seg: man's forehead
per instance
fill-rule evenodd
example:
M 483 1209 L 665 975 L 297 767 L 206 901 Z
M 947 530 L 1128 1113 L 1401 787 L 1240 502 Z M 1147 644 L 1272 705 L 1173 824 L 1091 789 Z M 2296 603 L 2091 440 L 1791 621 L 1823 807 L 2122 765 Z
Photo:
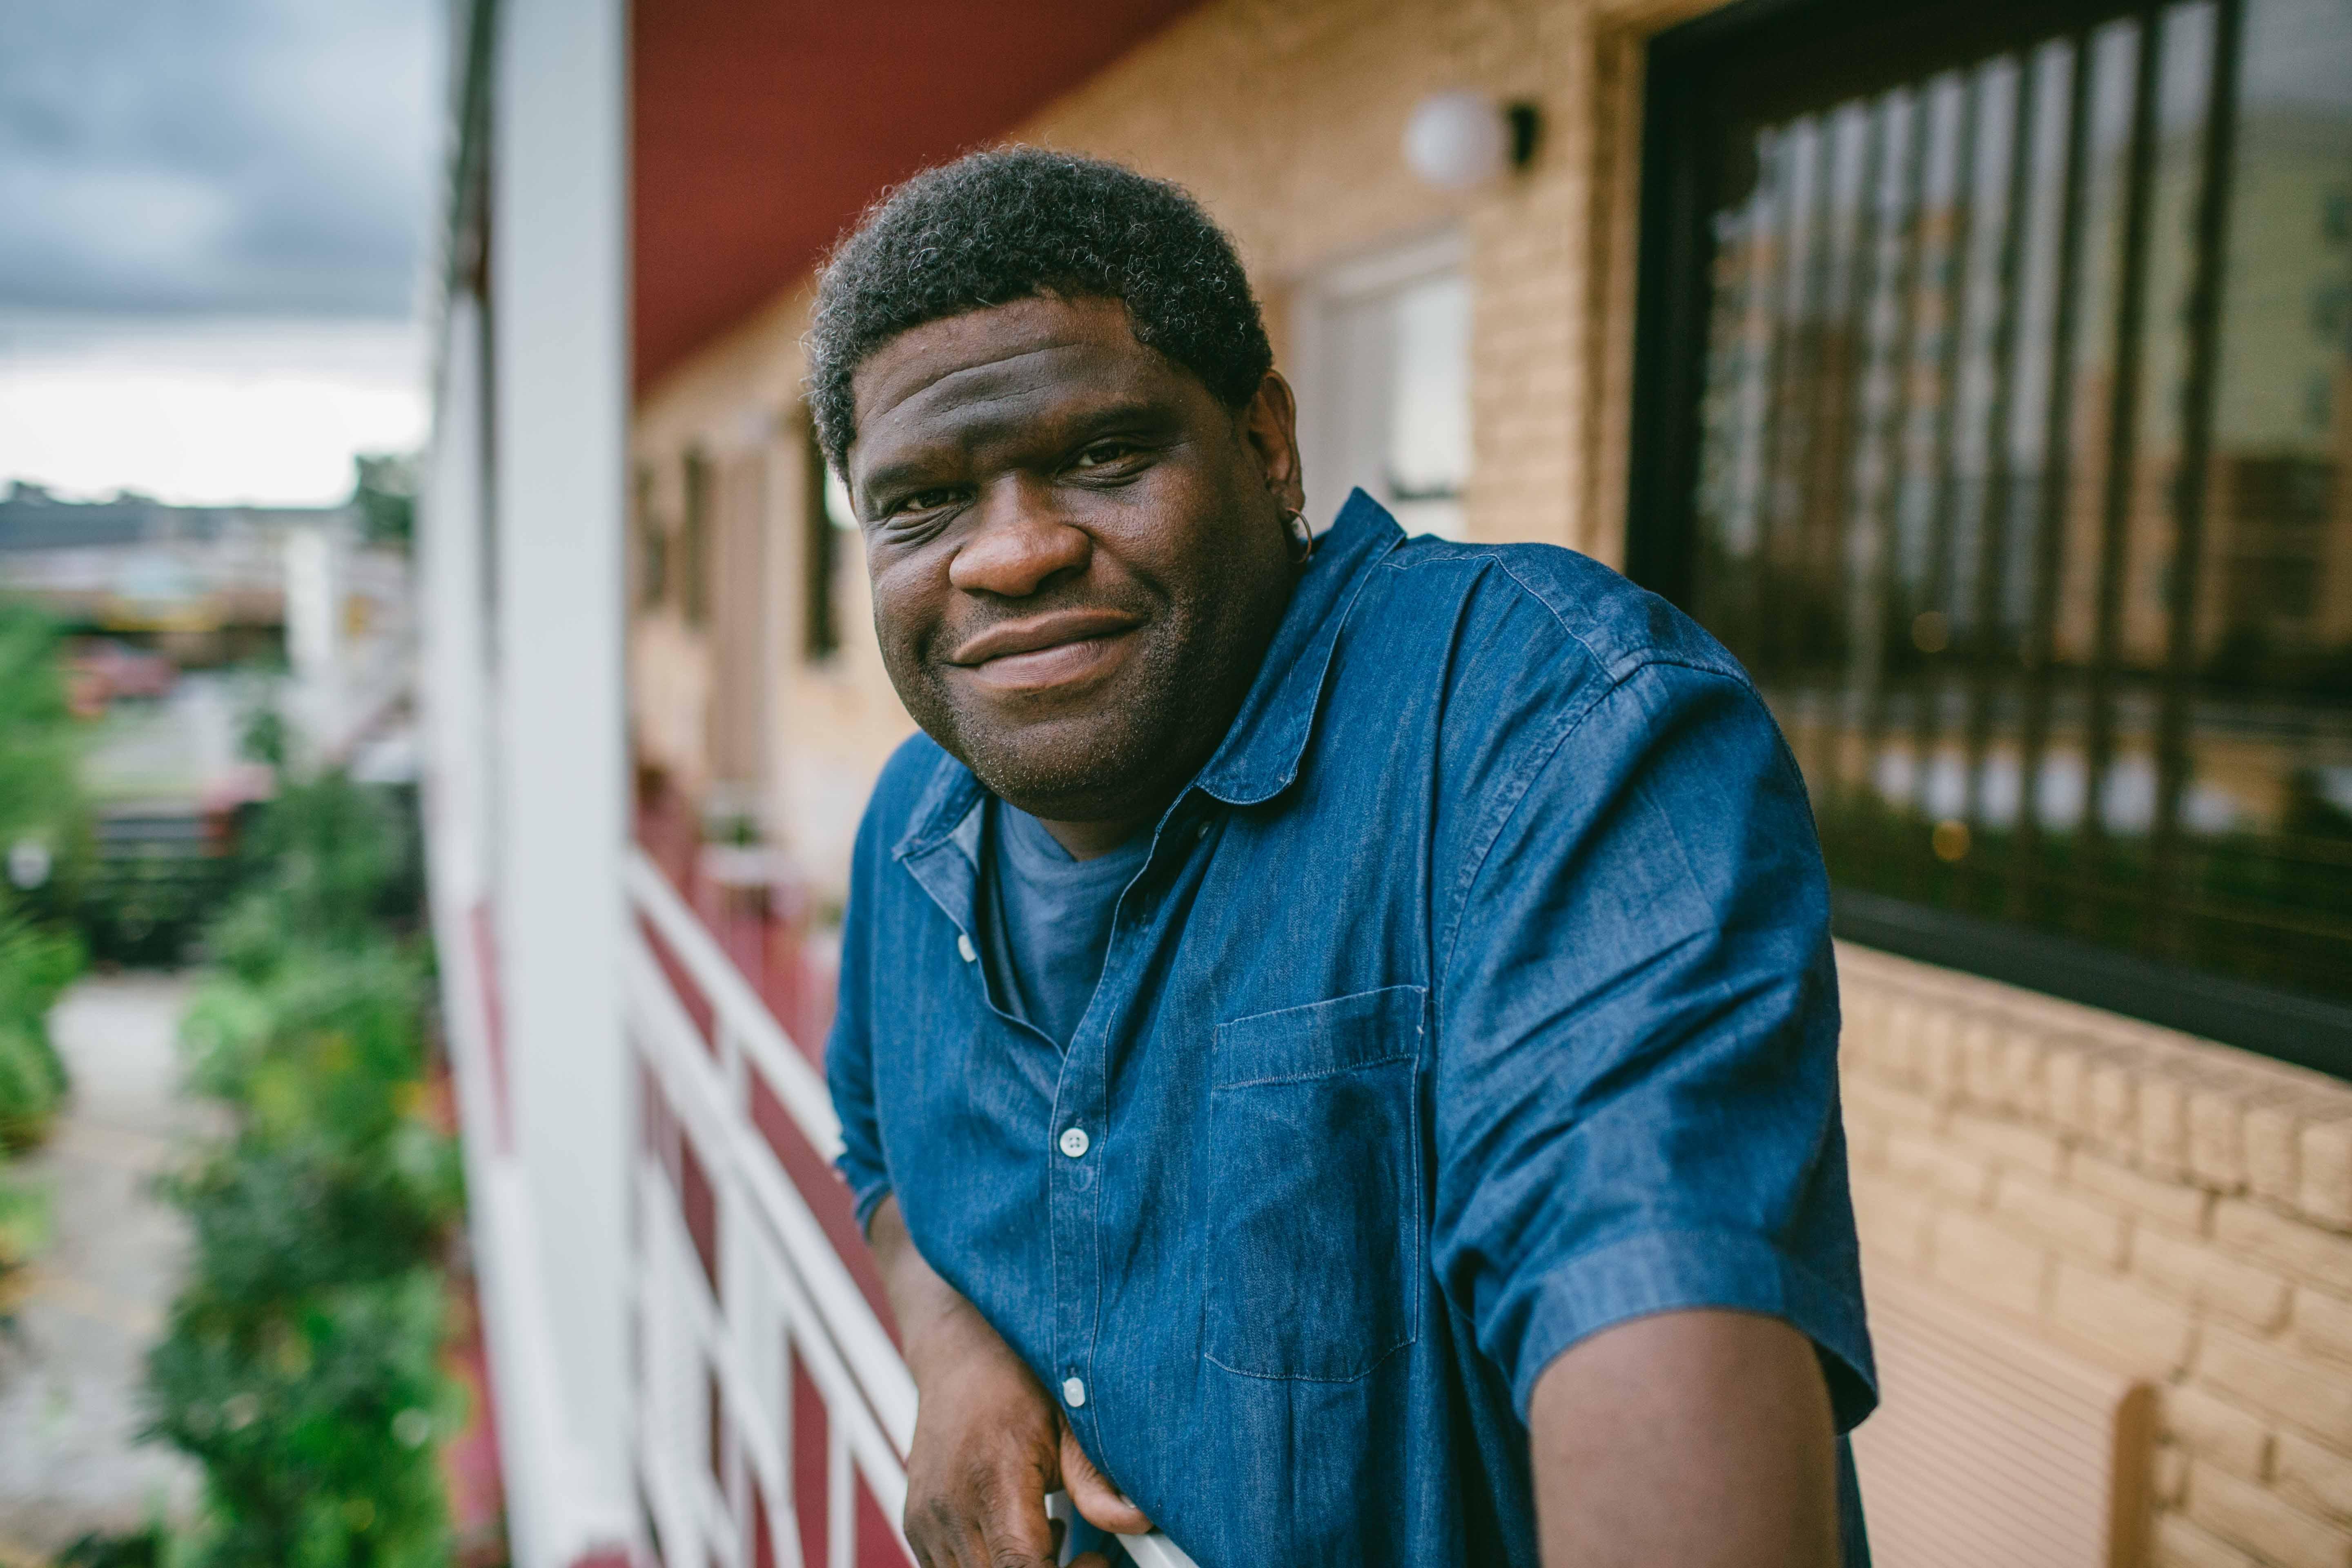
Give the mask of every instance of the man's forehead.
M 1164 361 L 1136 342 L 1123 304 L 1117 300 L 1029 299 L 945 318 L 909 329 L 879 348 L 858 366 L 851 381 L 859 443 L 888 427 L 924 422 L 929 415 L 1049 390 L 1056 384 L 1132 384 L 1168 370 Z

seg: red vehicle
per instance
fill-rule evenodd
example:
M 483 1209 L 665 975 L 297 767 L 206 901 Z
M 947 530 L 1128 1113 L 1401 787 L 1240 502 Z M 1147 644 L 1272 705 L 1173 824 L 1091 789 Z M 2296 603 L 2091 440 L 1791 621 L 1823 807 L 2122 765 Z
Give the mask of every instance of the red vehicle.
M 77 717 L 98 718 L 116 698 L 160 699 L 170 694 L 178 678 L 177 667 L 161 655 L 139 649 L 111 638 L 89 638 L 78 644 L 68 660 L 68 703 Z

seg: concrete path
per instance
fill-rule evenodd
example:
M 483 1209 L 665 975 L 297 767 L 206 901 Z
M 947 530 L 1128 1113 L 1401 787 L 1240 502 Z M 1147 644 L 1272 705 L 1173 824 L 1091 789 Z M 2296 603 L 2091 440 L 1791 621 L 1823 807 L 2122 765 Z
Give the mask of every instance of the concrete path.
M 85 1531 L 135 1528 L 158 1511 L 184 1518 L 196 1496 L 197 1473 L 172 1449 L 132 1444 L 142 1421 L 139 1395 L 144 1357 L 181 1279 L 185 1237 L 175 1215 L 151 1195 L 150 1178 L 169 1164 L 181 1139 L 207 1126 L 204 1109 L 177 1100 L 176 1023 L 194 986 L 184 978 L 137 974 L 85 979 L 59 1003 L 51 1025 L 74 1081 L 73 1099 L 50 1143 L 16 1167 L 19 1177 L 45 1184 L 50 1193 L 54 1241 L 35 1268 L 14 1343 L 0 1339 L 0 1564 L 36 1563 Z

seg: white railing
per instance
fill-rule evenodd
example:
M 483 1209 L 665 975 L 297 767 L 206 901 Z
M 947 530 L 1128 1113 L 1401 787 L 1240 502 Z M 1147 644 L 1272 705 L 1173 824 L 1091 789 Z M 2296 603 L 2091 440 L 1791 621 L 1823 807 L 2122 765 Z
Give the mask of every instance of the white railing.
M 713 1292 L 688 1222 L 670 1150 L 636 1147 L 637 1457 L 649 1510 L 668 1563 L 753 1568 L 754 1514 L 765 1518 L 776 1563 L 848 1568 L 859 1560 L 859 1531 L 877 1527 L 857 1505 L 861 1487 L 902 1554 L 906 1456 L 915 1426 L 916 1389 L 896 1349 L 809 1204 L 772 1152 L 754 1119 L 754 1073 L 820 1162 L 830 1165 L 842 1140 L 824 1080 L 657 868 L 638 853 L 627 864 L 628 899 L 701 995 L 712 1022 L 708 1040 L 647 943 L 634 929 L 625 948 L 630 1027 L 642 1062 L 677 1125 L 665 1135 L 690 1149 L 712 1192 L 717 1291 Z M 1196 1568 L 1163 1534 L 1121 1538 L 1139 1568 Z M 812 1414 L 793 1394 L 804 1380 L 823 1415 L 822 1471 L 803 1468 L 818 1456 L 795 1450 L 795 1419 Z M 803 1512 L 822 1509 L 822 1556 L 804 1547 Z

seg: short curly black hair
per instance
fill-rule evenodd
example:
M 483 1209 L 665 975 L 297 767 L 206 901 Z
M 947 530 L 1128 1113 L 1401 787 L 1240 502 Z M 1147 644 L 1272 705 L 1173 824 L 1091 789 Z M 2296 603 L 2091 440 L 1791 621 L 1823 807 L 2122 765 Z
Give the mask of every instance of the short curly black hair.
M 856 435 L 851 381 L 857 365 L 893 337 L 927 322 L 1034 296 L 1122 300 L 1136 339 L 1193 374 L 1229 408 L 1246 405 L 1272 365 L 1272 353 L 1257 302 L 1232 242 L 1195 200 L 1179 186 L 1113 163 L 1030 146 L 977 152 L 915 175 L 880 199 L 835 250 L 822 271 L 807 346 L 809 401 L 818 440 L 828 462 L 840 472 Z

